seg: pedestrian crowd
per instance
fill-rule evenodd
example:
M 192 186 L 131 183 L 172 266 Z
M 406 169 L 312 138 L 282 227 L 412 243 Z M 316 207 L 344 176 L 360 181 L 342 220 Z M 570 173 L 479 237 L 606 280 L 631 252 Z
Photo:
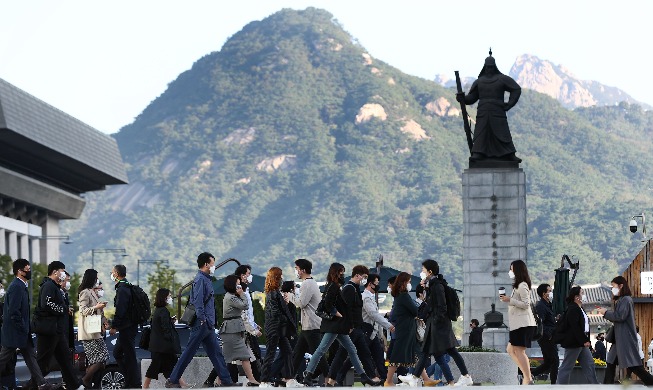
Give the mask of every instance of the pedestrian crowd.
M 135 341 L 142 318 L 134 314 L 139 306 L 142 290 L 128 281 L 125 265 L 114 265 L 110 276 L 115 285 L 115 314 L 110 322 L 103 314 L 108 302 L 103 299 L 104 291 L 96 269 L 86 269 L 78 290 L 77 338 L 83 346 L 86 357 L 86 372 L 80 379 L 73 368 L 71 353 L 75 339 L 73 328 L 74 315 L 69 295 L 70 275 L 61 261 L 53 261 L 48 266 L 48 275 L 40 282 L 35 311 L 31 314 L 28 287 L 31 276 L 30 262 L 22 258 L 13 262 L 14 279 L 6 290 L 0 285 L 0 298 L 4 297 L 0 338 L 0 374 L 10 371 L 16 365 L 16 352 L 20 351 L 31 377 L 28 387 L 49 390 L 55 387 L 45 379 L 57 361 L 66 389 L 97 388 L 96 378 L 110 357 L 104 338 L 106 331 L 117 336 L 113 354 L 123 374 L 126 388 L 146 388 L 163 373 L 166 388 L 189 387 L 181 378 L 201 344 L 213 367 L 205 386 L 243 386 L 238 380 L 239 365 L 249 387 L 282 387 L 342 386 L 352 367 L 360 382 L 369 386 L 468 386 L 474 384 L 463 356 L 459 353 L 451 322 L 459 315 L 459 304 L 435 260 L 424 259 L 414 300 L 409 294 L 413 289 L 410 273 L 401 272 L 387 280 L 387 289 L 393 298 L 392 309 L 384 314 L 379 311 L 377 298 L 382 279 L 363 265 L 355 265 L 348 274 L 344 264 L 330 264 L 322 293 L 317 281 L 312 277 L 312 263 L 306 259 L 294 260 L 294 278 L 285 281 L 282 269 L 274 266 L 267 271 L 265 281 L 265 323 L 260 327 L 255 321 L 249 285 L 252 281 L 251 265 L 239 265 L 234 274 L 225 277 L 221 324 L 217 322 L 212 277 L 215 271 L 215 257 L 206 251 L 197 257 L 197 273 L 193 280 L 183 318 L 190 328 L 189 338 L 183 352 L 175 324 L 178 320 L 167 310 L 173 301 L 172 291 L 163 287 L 157 291 L 151 316 L 148 307 L 150 364 L 141 383 Z M 597 310 L 614 325 L 609 332 L 598 334 L 595 348 L 591 347 L 589 317 L 582 307 L 586 299 L 582 288 L 574 285 L 566 296 L 567 308 L 562 315 L 555 316 L 552 307 L 553 293 L 550 285 L 542 284 L 537 287 L 538 303 L 530 302 L 531 281 L 525 262 L 518 260 L 511 262 L 509 273 L 513 286 L 511 294 L 500 291 L 499 300 L 508 306 L 509 341 L 506 350 L 518 369 L 522 385 L 533 384 L 536 376 L 548 373 L 552 384 L 569 384 L 572 368 L 578 362 L 588 383 L 598 384 L 593 357 L 601 357 L 608 363 L 604 383 L 614 383 L 617 366 L 626 368 L 648 386 L 653 386 L 653 378 L 643 367 L 642 342 L 635 324 L 633 302 L 627 280 L 620 275 L 612 280 L 613 306 Z M 544 355 L 542 364 L 532 369 L 526 351 L 536 338 Z M 469 344 L 482 347 L 483 330 L 477 319 L 471 319 Z M 449 366 L 452 359 L 461 376 L 456 381 Z M 258 340 L 264 334 L 266 353 L 262 358 Z M 564 358 L 559 363 L 558 344 L 564 349 Z M 31 333 L 37 334 L 35 346 Z M 608 350 L 603 341 L 612 344 Z

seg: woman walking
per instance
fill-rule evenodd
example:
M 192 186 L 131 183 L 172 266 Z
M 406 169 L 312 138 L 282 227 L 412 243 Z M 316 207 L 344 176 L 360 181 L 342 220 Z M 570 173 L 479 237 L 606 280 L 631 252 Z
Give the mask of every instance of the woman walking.
M 653 376 L 644 369 L 639 353 L 640 348 L 638 345 L 633 302 L 627 280 L 622 276 L 617 276 L 611 281 L 614 304 L 614 310 L 609 310 L 603 307 L 598 310 L 600 314 L 613 323 L 613 331 L 614 339 L 607 356 L 607 366 L 604 380 L 604 384 L 613 384 L 615 376 L 616 366 L 629 369 L 638 376 L 646 386 L 653 386 Z
M 332 319 L 323 319 L 320 326 L 320 330 L 322 334 L 322 338 L 319 345 L 313 354 L 304 373 L 304 384 L 308 386 L 312 385 L 315 370 L 320 360 L 336 339 L 346 350 L 355 370 L 359 375 L 362 383 L 377 386 L 381 385 L 383 381 L 374 381 L 367 376 L 357 353 L 356 348 L 348 335 L 353 329 L 351 313 L 348 313 L 347 305 L 341 295 L 341 288 L 345 282 L 344 278 L 345 268 L 341 263 L 332 263 L 329 269 L 323 299 L 325 312 L 333 315 Z
M 564 329 L 566 329 L 564 335 L 558 335 L 558 340 L 565 351 L 563 360 L 560 366 L 557 380 L 557 384 L 569 384 L 570 380 L 571 372 L 577 360 L 578 361 L 585 377 L 590 384 L 599 384 L 595 372 L 595 364 L 590 349 L 590 328 L 588 316 L 582 308 L 582 304 L 585 299 L 584 292 L 580 286 L 574 286 L 570 290 L 567 300 L 568 308 L 559 321 L 564 321 Z
M 526 265 L 522 260 L 515 260 L 510 264 L 509 276 L 513 281 L 511 296 L 503 295 L 499 297 L 500 300 L 509 304 L 508 312 L 509 328 L 509 342 L 507 346 L 507 352 L 521 371 L 523 375 L 522 385 L 529 385 L 534 383 L 531 373 L 529 360 L 525 350 L 531 347 L 531 343 L 536 327 L 535 319 L 532 312 L 530 299 L 531 281 Z
M 85 353 L 88 366 L 82 380 L 84 387 L 91 388 L 93 384 L 93 378 L 98 371 L 103 368 L 109 357 L 106 345 L 102 336 L 104 332 L 108 327 L 108 322 L 104 316 L 104 309 L 107 303 L 106 301 L 101 301 L 94 289 L 99 283 L 97 276 L 98 272 L 93 269 L 87 269 L 84 273 L 79 289 L 78 300 L 79 307 L 78 326 L 78 338 L 82 343 Z M 85 319 L 93 315 L 100 316 L 100 331 L 93 332 L 85 327 Z
M 170 290 L 161 287 L 156 294 L 154 304 L 155 308 L 151 322 L 151 333 L 150 337 L 149 350 L 151 354 L 151 363 L 146 372 L 143 388 L 148 388 L 152 379 L 156 380 L 161 372 L 166 379 L 168 379 L 178 359 L 177 355 L 181 353 L 181 347 L 179 337 L 174 325 L 175 320 L 171 316 L 166 306 L 172 304 L 172 296 Z M 186 388 L 186 383 L 180 379 L 180 385 Z
M 398 367 L 414 367 L 417 360 L 417 353 L 419 349 L 416 334 L 417 329 L 416 324 L 416 320 L 418 312 L 417 306 L 407 292 L 411 289 L 410 282 L 410 275 L 405 272 L 400 272 L 395 280 L 391 294 L 394 298 L 392 309 L 395 322 L 395 345 L 388 359 L 389 365 L 387 375 L 384 386 L 394 386 L 393 377 Z
M 266 339 L 266 354 L 263 360 L 260 387 L 272 387 L 273 373 L 273 363 L 276 355 L 275 350 L 279 347 L 282 367 L 281 372 L 289 375 L 282 381 L 286 382 L 286 387 L 295 387 L 296 382 L 293 378 L 293 369 L 291 365 L 292 351 L 288 338 L 283 336 L 283 327 L 291 325 L 291 318 L 288 311 L 288 307 L 281 293 L 280 288 L 282 281 L 282 270 L 277 267 L 273 267 L 268 270 L 264 289 L 266 294 L 265 309 L 265 319 L 264 332 Z
M 224 288 L 226 292 L 223 301 L 223 321 L 220 328 L 220 333 L 223 343 L 223 351 L 226 362 L 241 361 L 244 372 L 248 380 L 247 386 L 258 386 L 259 382 L 253 377 L 251 362 L 250 363 L 251 352 L 246 343 L 246 331 L 243 319 L 243 312 L 248 310 L 249 305 L 244 293 L 239 277 L 235 275 L 228 275 L 224 281 Z

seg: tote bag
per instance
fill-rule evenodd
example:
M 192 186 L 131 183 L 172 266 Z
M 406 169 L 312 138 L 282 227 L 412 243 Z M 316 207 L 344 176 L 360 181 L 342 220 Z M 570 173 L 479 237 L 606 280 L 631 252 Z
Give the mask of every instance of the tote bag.
M 90 315 L 84 317 L 84 329 L 86 333 L 100 333 L 101 331 L 101 315 Z

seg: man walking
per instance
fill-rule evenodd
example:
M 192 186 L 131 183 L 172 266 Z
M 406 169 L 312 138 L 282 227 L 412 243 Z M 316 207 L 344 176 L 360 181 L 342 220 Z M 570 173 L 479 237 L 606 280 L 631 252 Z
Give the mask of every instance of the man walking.
M 48 390 L 53 387 L 46 382 L 36 360 L 32 338 L 30 332 L 30 306 L 28 290 L 28 282 L 31 278 L 31 265 L 26 259 L 16 259 L 12 265 L 13 273 L 16 277 L 9 286 L 5 296 L 3 311 L 3 321 L 1 331 L 0 372 L 5 372 L 6 366 L 11 362 L 15 363 L 14 356 L 18 348 L 31 375 L 31 382 L 37 385 L 39 390 Z
M 133 305 L 132 300 L 134 299 L 130 285 L 126 278 L 126 267 L 123 265 L 115 265 L 111 274 L 111 280 L 115 282 L 115 287 L 116 293 L 114 299 L 115 315 L 111 324 L 110 335 L 118 334 L 115 347 L 113 351 L 113 355 L 122 371 L 125 375 L 126 388 L 141 388 L 141 383 L 135 349 L 135 339 L 138 328 L 138 324 L 133 319 L 132 309 Z
M 61 370 L 63 380 L 68 389 L 85 389 L 73 371 L 72 360 L 68 343 L 68 307 L 65 303 L 61 285 L 66 279 L 65 264 L 59 261 L 53 261 L 48 266 L 48 276 L 44 278 L 40 286 L 39 297 L 37 307 L 41 320 L 50 322 L 54 328 L 54 334 L 37 334 L 37 361 L 43 375 L 47 375 L 50 371 L 49 366 L 53 358 L 57 361 Z
M 300 321 L 302 328 L 293 352 L 292 365 L 296 370 L 296 380 L 301 381 L 301 374 L 304 370 L 299 369 L 306 353 L 313 354 L 319 345 L 321 340 L 320 327 L 322 319 L 314 313 L 321 299 L 321 295 L 318 284 L 312 277 L 312 263 L 306 259 L 298 259 L 294 261 L 295 267 L 295 274 L 302 282 L 300 289 L 299 296 L 291 295 L 295 305 L 300 308 Z M 321 372 L 324 376 L 328 373 L 329 367 L 323 356 L 318 364 L 318 368 L 314 374 L 318 376 Z
M 394 332 L 395 328 L 379 311 L 375 296 L 379 289 L 380 279 L 379 275 L 375 274 L 370 274 L 362 294 L 363 304 L 363 313 L 362 311 L 363 323 L 362 328 L 367 337 L 367 340 L 370 352 L 378 373 L 381 378 L 387 377 L 387 369 L 385 365 L 384 349 L 383 342 L 381 338 L 383 327 L 390 332 Z
M 165 388 L 181 388 L 179 381 L 183 373 L 195 354 L 200 344 L 203 344 L 205 350 L 221 380 L 221 386 L 241 386 L 241 383 L 232 383 L 221 348 L 215 333 L 214 291 L 211 282 L 211 276 L 215 270 L 215 259 L 212 254 L 206 252 L 199 254 L 197 261 L 198 271 L 194 279 L 189 299 L 196 310 L 196 317 L 190 325 L 191 327 L 188 343 L 165 384 Z
M 531 376 L 534 377 L 549 372 L 549 378 L 552 384 L 556 384 L 558 373 L 559 364 L 558 349 L 556 344 L 553 340 L 553 334 L 555 330 L 555 316 L 552 307 L 552 303 L 553 293 L 550 284 L 540 284 L 537 289 L 537 295 L 541 298 L 535 306 L 536 311 L 542 322 L 543 328 L 543 335 L 538 341 L 542 352 L 543 358 L 542 364 L 535 368 L 531 369 Z

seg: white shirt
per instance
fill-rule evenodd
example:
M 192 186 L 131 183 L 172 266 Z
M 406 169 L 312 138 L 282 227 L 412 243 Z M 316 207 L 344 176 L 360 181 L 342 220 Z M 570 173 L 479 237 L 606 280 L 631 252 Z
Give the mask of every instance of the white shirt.
M 638 350 L 640 357 L 640 359 L 644 359 L 644 354 L 642 344 L 642 339 L 639 333 L 637 333 L 637 338 Z
M 583 310 L 581 306 L 581 309 L 585 322 L 584 332 L 588 333 L 590 332 L 590 328 L 589 321 L 588 317 L 584 310 Z

